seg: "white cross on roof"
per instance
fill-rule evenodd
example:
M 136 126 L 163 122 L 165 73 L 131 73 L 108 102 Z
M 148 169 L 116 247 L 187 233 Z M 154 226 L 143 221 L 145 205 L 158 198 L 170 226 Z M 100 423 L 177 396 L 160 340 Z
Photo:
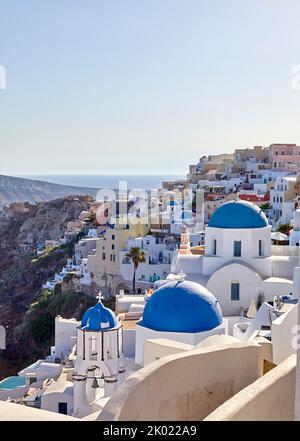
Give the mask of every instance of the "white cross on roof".
M 184 281 L 183 280 L 185 279 L 186 275 L 183 271 L 182 269 L 178 274 L 179 281 L 180 280 Z
M 98 294 L 96 297 L 97 298 L 99 303 L 101 302 L 102 297 L 102 293 L 100 290 Z

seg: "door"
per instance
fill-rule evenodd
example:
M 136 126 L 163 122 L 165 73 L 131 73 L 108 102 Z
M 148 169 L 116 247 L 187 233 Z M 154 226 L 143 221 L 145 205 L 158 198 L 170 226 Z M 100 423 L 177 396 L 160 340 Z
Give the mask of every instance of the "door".
M 63 402 L 59 402 L 58 405 L 58 412 L 61 414 L 67 415 L 68 414 L 67 411 L 67 403 Z

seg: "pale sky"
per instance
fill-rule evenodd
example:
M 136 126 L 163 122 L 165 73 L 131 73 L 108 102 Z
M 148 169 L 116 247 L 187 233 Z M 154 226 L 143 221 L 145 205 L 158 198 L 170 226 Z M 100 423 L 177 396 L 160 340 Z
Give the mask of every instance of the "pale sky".
M 0 91 L 0 137 L 1 159 L 0 174 L 74 174 L 187 173 L 188 163 L 195 163 L 202 154 L 230 152 L 236 148 L 268 145 L 273 142 L 300 142 L 300 91 L 292 88 L 292 68 L 300 63 L 300 0 L 25 0 L 1 0 L 0 5 L 0 64 L 6 68 L 7 88 Z

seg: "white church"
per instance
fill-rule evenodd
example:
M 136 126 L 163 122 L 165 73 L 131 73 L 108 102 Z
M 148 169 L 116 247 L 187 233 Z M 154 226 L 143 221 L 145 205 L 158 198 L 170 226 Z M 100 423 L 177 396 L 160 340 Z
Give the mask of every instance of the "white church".
M 173 274 L 184 272 L 187 280 L 199 283 L 212 292 L 219 302 L 224 316 L 232 316 L 239 315 L 242 308 L 248 309 L 252 300 L 257 300 L 259 296 L 266 301 L 272 301 L 275 296 L 288 296 L 293 295 L 297 298 L 297 292 L 293 286 L 293 280 L 296 276 L 295 268 L 298 266 L 297 247 L 278 247 L 271 245 L 271 228 L 263 211 L 253 204 L 245 201 L 232 201 L 220 206 L 215 212 L 205 230 L 205 250 L 204 255 L 197 255 L 193 254 L 188 244 L 188 228 L 183 232 L 186 237 L 181 240 L 185 243 L 175 257 L 172 267 Z M 172 274 L 167 279 L 172 280 Z
M 108 308 L 104 307 L 99 298 L 99 302 L 93 307 L 88 309 L 83 316 L 81 323 L 77 329 L 76 360 L 74 366 L 73 383 L 74 387 L 73 396 L 73 414 L 80 416 L 88 415 L 91 411 L 91 404 L 103 396 L 104 398 L 110 396 L 124 380 L 125 367 L 122 347 L 123 343 L 122 324 L 116 320 L 115 314 Z M 101 396 L 97 395 L 97 389 L 101 390 Z

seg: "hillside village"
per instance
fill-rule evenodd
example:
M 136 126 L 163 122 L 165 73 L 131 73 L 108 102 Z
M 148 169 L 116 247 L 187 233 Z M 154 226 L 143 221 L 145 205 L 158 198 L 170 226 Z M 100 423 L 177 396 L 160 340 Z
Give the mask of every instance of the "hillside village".
M 209 401 L 207 408 L 197 407 L 197 419 L 214 418 L 214 411 L 237 393 L 274 370 L 274 388 L 276 384 L 275 368 L 281 366 L 290 382 L 291 371 L 296 368 L 295 349 L 290 342 L 291 330 L 297 323 L 299 276 L 300 210 L 300 147 L 295 144 L 272 144 L 268 147 L 256 146 L 226 154 L 202 156 L 197 164 L 190 164 L 186 179 L 162 182 L 162 188 L 133 198 L 128 194 L 125 201 L 126 211 L 137 201 L 143 202 L 147 209 L 128 214 L 121 212 L 121 200 L 96 200 L 91 196 L 71 196 L 50 202 L 43 202 L 33 205 L 26 201 L 1 207 L 0 234 L 15 233 L 13 259 L 27 261 L 21 281 L 7 262 L 2 262 L 0 315 L 6 334 L 0 361 L 0 400 L 68 415 L 77 418 L 107 419 L 111 418 L 142 419 L 146 417 L 171 419 L 192 418 L 194 413 L 181 415 L 176 403 L 168 409 L 164 407 L 159 389 L 163 376 L 164 356 L 168 364 L 173 354 L 175 366 L 179 354 L 185 354 L 186 369 L 191 369 L 191 383 L 175 388 L 180 396 L 187 396 L 195 385 L 196 366 L 202 372 L 203 391 L 211 381 L 209 370 L 204 370 L 205 360 L 216 357 L 224 360 L 224 380 L 233 382 L 233 392 L 222 402 Z M 144 393 L 145 386 L 138 373 L 153 362 L 153 370 L 148 376 L 157 375 L 152 398 L 164 410 L 158 415 L 145 402 L 142 411 L 132 404 L 131 394 Z M 33 353 L 38 359 L 22 356 L 22 336 L 31 321 L 35 322 L 33 344 L 26 343 L 27 352 L 39 341 L 42 351 Z M 128 392 L 126 406 L 118 394 L 122 384 L 131 374 L 136 375 L 137 386 Z M 238 386 L 236 368 L 226 370 L 227 357 L 235 357 L 246 366 Z M 19 315 L 12 321 L 6 314 L 19 307 Z M 29 272 L 37 271 L 38 277 L 28 286 Z M 18 348 L 19 361 L 11 359 L 12 352 Z M 290 413 L 294 404 L 289 403 L 282 412 Z M 189 365 L 192 353 L 196 358 L 194 368 Z M 226 406 L 217 417 L 226 419 Z M 38 310 L 47 320 L 39 323 Z M 22 298 L 22 283 L 28 287 Z M 10 365 L 9 369 L 3 367 L 3 361 Z
M 133 269 L 130 260 L 126 256 L 132 247 L 138 247 L 146 253 L 147 258 L 136 270 L 136 291 L 140 294 L 153 287 L 153 283 L 166 277 L 171 270 L 172 263 L 177 255 L 182 229 L 185 225 L 189 226 L 191 252 L 195 254 L 204 253 L 205 232 L 204 228 L 210 220 L 216 209 L 227 202 L 237 200 L 251 202 L 263 210 L 272 229 L 272 245 L 299 246 L 299 234 L 294 227 L 296 212 L 299 206 L 300 190 L 300 147 L 295 144 L 273 144 L 268 147 L 257 146 L 252 149 L 237 149 L 234 153 L 202 157 L 197 165 L 190 165 L 186 181 L 162 182 L 162 192 L 159 197 L 159 214 L 153 214 L 149 208 L 149 216 L 134 225 L 130 222 L 130 215 L 126 224 L 116 217 L 112 221 L 110 214 L 113 204 L 97 202 L 92 203 L 87 211 L 83 211 L 77 220 L 68 223 L 67 228 L 63 235 L 37 244 L 37 253 L 50 246 L 58 246 L 83 229 L 85 225 L 85 219 L 93 217 L 95 222 L 84 237 L 76 244 L 73 258 L 68 262 L 69 266 L 44 285 L 47 289 L 53 290 L 56 283 L 60 283 L 66 272 L 71 271 L 81 279 L 80 288 L 90 286 L 92 281 L 101 289 L 115 296 L 121 289 L 129 293 L 132 289 Z M 203 206 L 197 214 L 193 205 L 195 193 L 202 189 Z M 290 249 L 282 247 L 281 253 L 289 253 Z M 13 204 L 9 211 L 16 209 Z M 25 241 L 21 246 L 27 247 Z M 100 226 L 97 219 L 103 222 Z

